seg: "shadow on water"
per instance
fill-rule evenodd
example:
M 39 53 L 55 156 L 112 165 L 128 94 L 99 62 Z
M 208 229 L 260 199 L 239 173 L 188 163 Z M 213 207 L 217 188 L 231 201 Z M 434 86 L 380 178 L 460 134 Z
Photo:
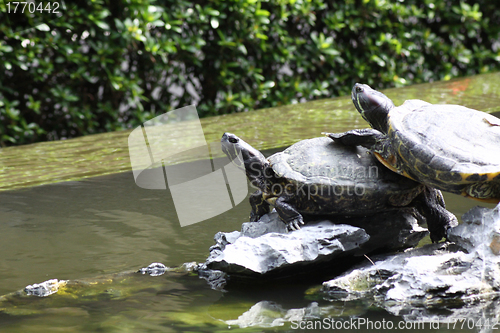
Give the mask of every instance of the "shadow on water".
M 404 320 L 365 302 L 330 302 L 305 296 L 306 290 L 320 282 L 312 273 L 300 282 L 278 281 L 257 284 L 247 283 L 225 292 L 211 290 L 205 281 L 190 272 L 172 272 L 156 277 L 134 273 L 140 268 L 158 261 L 172 268 L 191 261 L 204 262 L 216 232 L 238 230 L 248 217 L 250 209 L 247 198 L 227 212 L 197 224 L 180 227 L 170 190 L 145 190 L 136 186 L 130 168 L 126 143 L 128 132 L 118 132 L 72 140 L 4 149 L 0 150 L 0 186 L 7 190 L 0 192 L 0 253 L 0 296 L 0 326 L 2 332 L 44 332 L 58 330 L 69 332 L 99 332 L 146 331 L 179 332 L 189 331 L 204 332 L 245 331 L 293 331 L 292 318 L 340 318 L 344 320 L 355 317 L 396 322 Z M 258 149 L 275 148 L 264 152 L 266 157 L 301 139 L 318 136 L 323 131 L 339 131 L 367 127 L 347 97 L 298 105 L 205 119 L 202 124 L 208 142 L 217 142 L 224 131 L 235 132 Z M 408 98 L 419 97 L 434 103 L 457 103 L 499 114 L 500 74 L 489 74 L 465 79 L 386 91 L 397 104 Z M 13 291 L 50 279 L 70 280 L 55 294 L 44 298 L 30 297 Z M 444 193 L 448 209 L 459 217 L 478 203 L 455 195 Z M 196 161 L 178 167 L 196 167 Z M 445 326 L 435 332 L 449 331 Z

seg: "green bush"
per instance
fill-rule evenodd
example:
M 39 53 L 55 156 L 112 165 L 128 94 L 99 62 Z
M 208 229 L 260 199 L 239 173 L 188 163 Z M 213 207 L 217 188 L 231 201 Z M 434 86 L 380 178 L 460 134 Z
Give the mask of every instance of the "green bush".
M 252 0 L 218 0 L 190 2 L 181 0 L 94 0 L 61 6 L 59 14 L 44 12 L 17 14 L 7 13 L 9 1 L 0 4 L 0 145 L 20 144 L 134 127 L 148 119 L 177 107 L 195 103 L 201 116 L 243 111 L 347 94 L 354 82 L 362 82 L 380 88 L 446 79 L 496 70 L 500 67 L 500 9 L 490 1 L 412 0 L 348 0 L 344 1 L 298 0 L 279 0 L 268 2 Z

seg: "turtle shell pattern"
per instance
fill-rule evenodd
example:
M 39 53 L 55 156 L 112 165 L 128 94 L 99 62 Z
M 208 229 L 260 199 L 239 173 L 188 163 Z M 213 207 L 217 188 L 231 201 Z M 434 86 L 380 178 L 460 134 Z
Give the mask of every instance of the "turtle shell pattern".
M 268 158 L 272 168 L 281 181 L 272 186 L 282 191 L 286 190 L 288 196 L 295 197 L 295 204 L 300 211 L 316 214 L 323 213 L 362 215 L 384 210 L 392 206 L 405 206 L 422 191 L 422 185 L 389 170 L 378 161 L 369 150 L 359 146 L 347 146 L 339 142 L 335 142 L 325 136 L 301 141 L 281 152 L 273 155 Z
M 395 157 L 402 160 L 393 161 L 394 167 L 405 172 L 411 177 L 428 185 L 459 194 L 463 194 L 464 187 L 471 183 L 486 182 L 492 191 L 496 191 L 496 197 L 500 199 L 500 119 L 486 113 L 457 105 L 437 105 L 418 100 L 408 100 L 402 105 L 391 110 L 388 119 L 389 127 L 388 134 Z

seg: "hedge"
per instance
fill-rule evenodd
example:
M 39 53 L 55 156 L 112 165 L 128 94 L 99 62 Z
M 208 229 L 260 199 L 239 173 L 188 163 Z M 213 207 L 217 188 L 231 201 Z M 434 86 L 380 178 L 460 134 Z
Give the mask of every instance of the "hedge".
M 377 88 L 400 86 L 498 70 L 500 66 L 500 9 L 492 1 L 410 0 L 347 0 L 343 1 L 295 0 L 258 1 L 254 0 L 217 0 L 192 2 L 181 0 L 99 0 L 65 3 L 60 0 L 59 14 L 46 11 L 12 13 L 13 2 L 0 2 L 0 142 L 2 146 L 68 138 L 88 134 L 134 127 L 151 118 L 177 107 L 195 103 L 201 116 L 238 112 L 348 94 L 354 82 L 367 83 Z

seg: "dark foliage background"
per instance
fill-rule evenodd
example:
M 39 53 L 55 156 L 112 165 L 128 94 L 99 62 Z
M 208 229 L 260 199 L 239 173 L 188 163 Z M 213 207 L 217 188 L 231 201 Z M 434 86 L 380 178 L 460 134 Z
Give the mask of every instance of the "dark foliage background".
M 134 127 L 148 119 L 177 107 L 195 103 L 201 116 L 243 111 L 348 94 L 354 82 L 363 82 L 381 88 L 433 81 L 497 70 L 500 66 L 500 10 L 493 1 L 409 0 L 392 1 L 372 0 L 324 1 L 320 0 L 280 0 L 267 2 L 252 0 L 213 1 L 153 0 L 104 0 L 69 2 L 60 0 L 59 14 L 46 10 L 13 14 L 13 2 L 0 2 L 0 145 L 22 144 Z

